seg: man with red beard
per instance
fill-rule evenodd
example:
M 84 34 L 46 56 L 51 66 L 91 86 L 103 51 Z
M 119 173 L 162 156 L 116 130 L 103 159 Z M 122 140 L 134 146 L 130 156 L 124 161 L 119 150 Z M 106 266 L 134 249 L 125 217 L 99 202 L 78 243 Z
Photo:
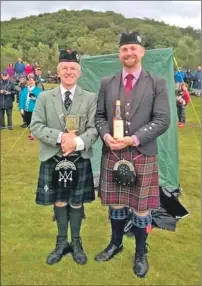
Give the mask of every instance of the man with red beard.
M 151 210 L 158 208 L 160 202 L 158 178 L 157 149 L 157 137 L 166 132 L 170 124 L 170 111 L 168 99 L 168 91 L 166 85 L 166 81 L 162 78 L 152 75 L 144 70 L 141 62 L 145 52 L 140 34 L 136 32 L 130 33 L 122 33 L 119 46 L 119 59 L 123 66 L 122 71 L 117 75 L 104 78 L 101 83 L 95 120 L 98 132 L 103 141 L 99 193 L 102 204 L 109 207 L 109 215 L 111 222 L 112 237 L 108 246 L 94 258 L 97 261 L 107 261 L 120 252 L 123 248 L 122 240 L 125 226 L 129 211 L 131 216 L 132 226 L 131 230 L 134 234 L 136 239 L 136 247 L 133 270 L 137 277 L 144 278 L 149 268 L 147 257 L 147 247 L 146 240 L 152 223 Z M 113 122 L 115 115 L 116 101 L 120 101 L 120 109 L 119 120 L 123 120 L 123 135 L 117 139 L 114 135 Z

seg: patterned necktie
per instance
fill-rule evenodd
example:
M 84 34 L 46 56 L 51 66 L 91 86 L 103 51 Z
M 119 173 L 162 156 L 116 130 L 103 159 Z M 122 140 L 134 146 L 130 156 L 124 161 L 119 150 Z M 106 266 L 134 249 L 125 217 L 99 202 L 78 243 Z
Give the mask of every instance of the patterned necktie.
M 131 91 L 133 87 L 132 82 L 134 78 L 133 74 L 129 74 L 125 77 L 126 79 L 125 89 L 128 93 L 129 92 Z
M 66 109 L 68 110 L 69 106 L 71 105 L 72 101 L 70 97 L 71 93 L 70 91 L 66 91 L 65 94 L 64 104 Z

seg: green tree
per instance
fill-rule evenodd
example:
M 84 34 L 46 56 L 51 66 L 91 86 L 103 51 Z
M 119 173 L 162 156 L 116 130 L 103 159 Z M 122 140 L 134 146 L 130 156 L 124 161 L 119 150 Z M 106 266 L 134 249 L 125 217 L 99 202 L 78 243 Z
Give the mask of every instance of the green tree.
M 37 60 L 44 69 L 52 69 L 57 63 L 56 49 L 67 48 L 76 48 L 81 54 L 96 55 L 117 52 L 118 44 L 121 32 L 136 30 L 140 32 L 147 49 L 173 47 L 177 58 L 181 66 L 185 65 L 194 66 L 200 62 L 200 30 L 196 30 L 191 27 L 182 28 L 168 25 L 163 22 L 159 22 L 154 19 L 142 19 L 132 18 L 128 19 L 123 16 L 112 11 L 102 12 L 95 12 L 90 10 L 76 11 L 68 11 L 64 9 L 57 12 L 41 14 L 37 16 L 31 16 L 21 19 L 14 19 L 1 22 L 1 43 L 2 47 L 7 47 L 8 52 L 12 49 L 12 53 L 6 54 L 2 53 L 2 61 L 6 62 L 5 57 L 16 58 L 17 54 L 22 56 L 24 60 L 33 62 Z

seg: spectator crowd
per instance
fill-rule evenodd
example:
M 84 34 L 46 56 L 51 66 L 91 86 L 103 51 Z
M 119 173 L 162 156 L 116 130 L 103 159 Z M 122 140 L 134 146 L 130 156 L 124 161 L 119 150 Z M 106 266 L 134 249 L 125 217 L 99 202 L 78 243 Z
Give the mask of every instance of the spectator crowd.
M 176 90 L 180 90 L 181 86 L 181 84 L 185 82 L 190 93 L 196 96 L 201 96 L 201 66 L 199 65 L 196 70 L 197 71 L 192 72 L 190 68 L 186 71 L 184 71 L 180 68 L 176 71 L 174 77 L 176 86 Z
M 29 63 L 24 64 L 21 58 L 18 58 L 15 64 L 9 63 L 6 68 L 5 71 L 1 72 L 0 87 L 0 130 L 8 128 L 8 130 L 13 130 L 12 116 L 13 106 L 13 102 L 16 100 L 22 119 L 21 128 L 29 128 L 36 101 L 41 91 L 44 89 L 42 83 L 46 81 L 42 76 L 42 72 L 38 63 L 36 62 L 32 65 Z M 180 68 L 175 72 L 174 77 L 176 88 L 176 101 L 178 117 L 178 126 L 183 127 L 186 122 L 186 117 L 185 110 L 187 105 L 190 101 L 190 95 L 201 96 L 201 66 L 198 66 L 195 72 L 193 72 L 189 69 L 185 72 Z M 35 140 L 31 133 L 28 137 L 31 140 Z M 51 78 L 51 72 L 48 71 L 49 78 Z M 5 120 L 5 116 L 7 116 L 7 126 Z M 52 76 L 56 78 L 56 75 Z
M 180 68 L 176 71 L 174 76 L 176 87 L 176 100 L 178 119 L 178 127 L 180 128 L 184 127 L 184 126 L 186 122 L 186 112 L 185 114 L 186 107 L 190 101 L 191 100 L 190 95 L 201 96 L 201 66 L 198 66 L 195 72 L 193 72 L 189 69 L 185 72 Z
M 9 63 L 5 70 L 6 71 L 1 72 L 0 87 L 0 130 L 8 129 L 9 130 L 13 130 L 12 114 L 13 110 L 13 104 L 16 99 L 17 105 L 22 118 L 21 128 L 29 128 L 33 112 L 35 107 L 36 101 L 40 93 L 43 89 L 43 85 L 41 85 L 43 81 L 41 69 L 36 62 L 33 66 L 28 63 L 25 65 L 20 57 L 14 65 Z M 31 133 L 28 135 L 29 140 L 35 140 Z M 7 115 L 7 125 L 5 118 Z

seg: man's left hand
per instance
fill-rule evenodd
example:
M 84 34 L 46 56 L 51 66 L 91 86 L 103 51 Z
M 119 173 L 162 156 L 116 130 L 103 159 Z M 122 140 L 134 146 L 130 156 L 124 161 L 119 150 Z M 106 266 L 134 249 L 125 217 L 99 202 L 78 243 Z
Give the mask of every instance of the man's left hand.
M 134 146 L 134 143 L 132 137 L 128 136 L 118 139 L 116 139 L 116 143 L 114 144 L 113 145 L 113 150 L 120 150 L 125 148 L 129 146 Z

